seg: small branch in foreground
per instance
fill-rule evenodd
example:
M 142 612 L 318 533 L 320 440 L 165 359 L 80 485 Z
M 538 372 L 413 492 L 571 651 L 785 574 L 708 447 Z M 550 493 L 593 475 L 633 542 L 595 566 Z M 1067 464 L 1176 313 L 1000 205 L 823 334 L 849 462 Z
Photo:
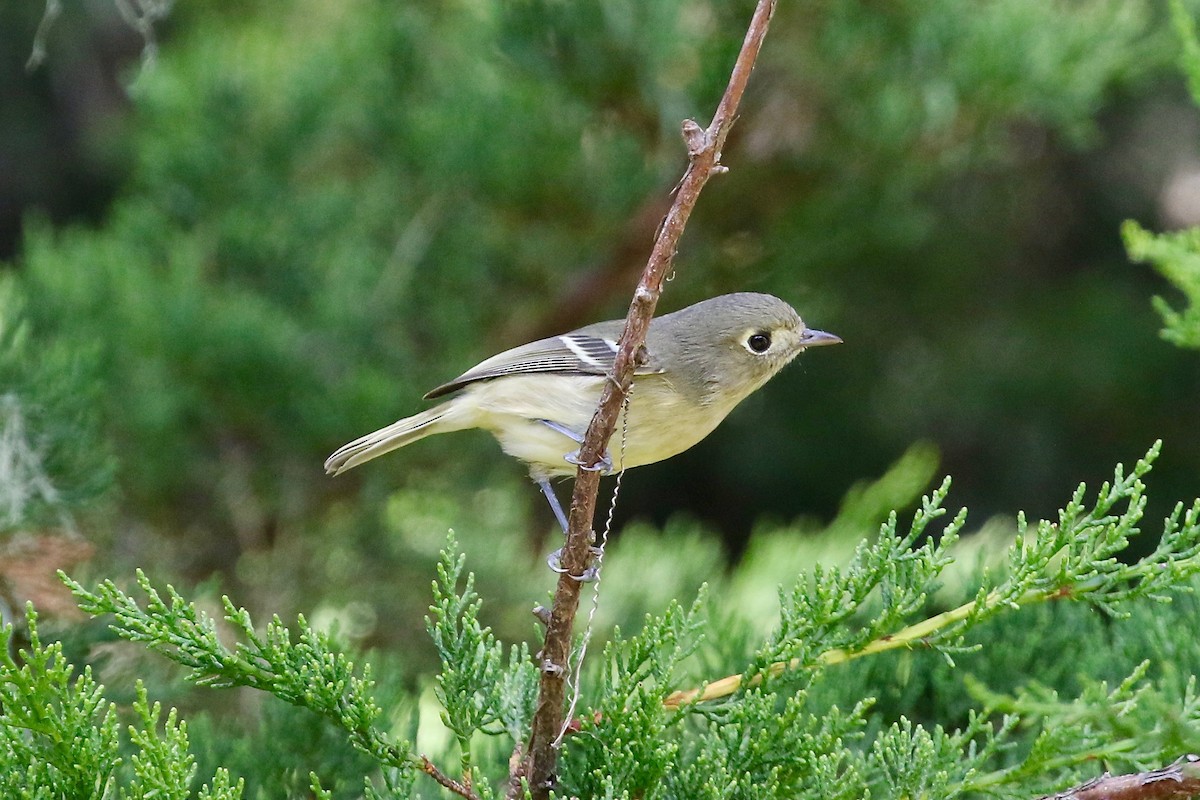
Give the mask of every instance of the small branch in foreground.
M 879 637 L 854 650 L 835 648 L 822 652 L 817 656 L 814 666 L 830 666 L 896 649 L 929 646 L 937 636 L 951 626 L 971 618 L 981 607 L 979 600 L 972 600 L 955 608 L 938 614 L 908 626 L 894 633 Z M 743 686 L 744 680 L 742 673 L 724 677 L 698 688 L 675 691 L 663 700 L 663 706 L 670 711 L 693 703 L 711 701 L 732 695 Z M 1050 590 L 1034 589 L 1013 600 L 1007 600 L 997 591 L 992 591 L 983 598 L 982 609 L 988 609 L 1000 603 L 1011 603 L 1019 606 L 1056 599 L 1064 596 L 1064 590 L 1060 588 Z M 753 676 L 748 685 L 757 685 L 766 677 L 776 677 L 788 671 L 798 669 L 803 665 L 799 657 L 790 660 L 772 663 L 761 673 Z
M 433 764 L 427 756 L 420 756 L 419 769 L 430 776 L 439 784 L 450 791 L 468 800 L 481 800 L 478 796 L 466 785 L 448 777 Z
M 1039 800 L 1181 800 L 1200 796 L 1200 755 L 1187 754 L 1165 768 L 1145 772 L 1114 776 L 1107 774 L 1076 787 L 1054 795 L 1047 795 Z
M 527 776 L 534 800 L 545 800 L 556 781 L 557 752 L 553 745 L 564 723 L 565 679 L 581 585 L 572 575 L 583 575 L 591 563 L 592 526 L 600 477 L 597 469 L 611 437 L 644 346 L 646 333 L 687 221 L 705 184 L 712 175 L 725 171 L 720 162 L 722 150 L 776 6 L 776 0 L 759 0 L 725 91 L 707 130 L 691 120 L 685 121 L 683 131 L 690 162 L 663 223 L 631 303 L 612 371 L 580 450 L 580 464 L 573 491 L 567 540 L 561 555 L 562 574 L 558 580 L 543 647 L 538 657 L 542 673 L 523 773 Z
M 747 679 L 743 674 L 727 676 L 698 688 L 676 691 L 662 701 L 669 710 L 730 696 L 743 687 L 803 667 L 825 667 L 901 648 L 933 647 L 957 644 L 965 627 L 1005 609 L 1061 600 L 1083 601 L 1112 612 L 1119 604 L 1140 598 L 1166 598 L 1171 589 L 1200 574 L 1200 499 L 1187 509 L 1180 503 L 1165 521 L 1162 536 L 1155 551 L 1133 562 L 1118 558 L 1129 545 L 1129 537 L 1138 532 L 1145 505 L 1143 478 L 1161 449 L 1157 441 L 1128 474 L 1119 464 L 1111 483 L 1105 483 L 1089 511 L 1083 502 L 1085 487 L 1080 485 L 1055 522 L 1039 521 L 1035 535 L 1027 537 L 1023 516 L 1007 557 L 1009 574 L 1000 584 L 980 589 L 974 600 L 885 634 L 874 630 L 870 641 L 831 648 L 812 656 L 775 661 Z M 941 567 L 924 577 L 932 586 Z M 945 554 L 929 553 L 926 558 L 946 559 Z M 966 515 L 961 511 L 956 521 L 960 526 Z M 852 572 L 860 568 L 857 561 L 848 568 Z M 924 513 L 937 509 L 938 499 Z M 879 551 L 866 554 L 879 559 Z M 1125 509 L 1118 513 L 1117 505 L 1123 503 Z
M 916 646 L 939 631 L 955 623 L 963 621 L 976 612 L 978 602 L 973 600 L 954 609 L 936 615 L 909 626 L 895 633 L 873 640 L 861 648 L 853 651 L 837 648 L 823 652 L 816 659 L 817 665 L 828 666 L 845 662 L 858 658 L 899 648 Z M 730 696 L 743 686 L 743 675 L 737 674 L 724 677 L 700 688 L 676 691 L 664 699 L 663 706 L 669 710 L 675 710 L 692 703 L 709 701 Z M 800 659 L 772 663 L 764 672 L 751 678 L 750 685 L 756 685 L 766 676 L 775 677 L 789 670 L 797 669 L 802 665 Z M 1018 604 L 1044 598 L 1041 594 L 1032 592 L 1018 600 Z M 985 604 L 997 602 L 999 595 L 994 592 L 985 597 Z

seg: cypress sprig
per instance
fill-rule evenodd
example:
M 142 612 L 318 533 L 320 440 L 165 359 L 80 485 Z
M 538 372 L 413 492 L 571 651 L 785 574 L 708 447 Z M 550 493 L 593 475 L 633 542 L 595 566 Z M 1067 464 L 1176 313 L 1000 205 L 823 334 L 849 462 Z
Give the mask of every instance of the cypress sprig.
M 417 766 L 417 760 L 407 742 L 394 741 L 376 726 L 382 711 L 370 694 L 374 684 L 368 666 L 359 676 L 351 659 L 334 648 L 327 634 L 312 629 L 303 616 L 298 617 L 296 636 L 275 616 L 261 633 L 255 629 L 249 612 L 223 597 L 224 619 L 238 639 L 232 650 L 224 645 L 219 637 L 216 621 L 185 599 L 169 584 L 164 598 L 141 570 L 137 571 L 137 584 L 146 597 L 145 608 L 111 581 L 104 581 L 93 593 L 63 574 L 83 610 L 93 615 L 112 614 L 117 618 L 111 627 L 120 637 L 140 643 L 190 669 L 188 678 L 201 686 L 224 688 L 239 686 L 259 689 L 324 716 L 346 730 L 354 746 L 388 766 Z

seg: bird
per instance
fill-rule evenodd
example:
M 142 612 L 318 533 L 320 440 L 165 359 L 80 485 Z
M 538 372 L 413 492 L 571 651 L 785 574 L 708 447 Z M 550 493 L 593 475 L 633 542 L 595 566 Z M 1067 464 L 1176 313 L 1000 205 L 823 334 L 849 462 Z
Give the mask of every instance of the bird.
M 447 398 L 437 405 L 347 443 L 329 456 L 323 467 L 334 476 L 431 435 L 476 428 L 491 432 L 505 453 L 525 463 L 565 532 L 568 521 L 549 481 L 576 474 L 578 450 L 598 404 L 602 389 L 614 362 L 625 320 L 610 320 L 519 346 L 487 359 L 452 380 L 427 392 L 425 400 Z M 739 292 L 714 297 L 651 320 L 646 335 L 644 356 L 635 370 L 623 423 L 622 446 L 604 455 L 603 470 L 610 473 L 658 462 L 687 450 L 705 438 L 739 404 L 807 348 L 842 343 L 839 336 L 807 327 L 790 304 L 768 293 Z

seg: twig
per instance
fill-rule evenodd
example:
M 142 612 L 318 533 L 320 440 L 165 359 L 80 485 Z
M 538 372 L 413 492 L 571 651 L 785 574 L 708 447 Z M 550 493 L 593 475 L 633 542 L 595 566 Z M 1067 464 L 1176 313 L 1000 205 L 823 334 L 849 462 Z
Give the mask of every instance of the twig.
M 46 0 L 44 12 L 34 36 L 30 55 L 25 65 L 26 72 L 32 73 L 44 63 L 47 55 L 47 42 L 51 28 L 62 13 L 62 5 L 61 0 Z
M 1045 796 L 1039 800 L 1182 800 L 1186 798 L 1200 797 L 1200 755 L 1190 754 L 1182 757 L 1167 767 L 1145 772 L 1114 776 L 1107 774 L 1076 787 L 1054 795 Z
M 815 665 L 828 666 L 895 649 L 919 646 L 930 637 L 949 626 L 967 619 L 976 612 L 979 601 L 973 600 L 956 608 L 936 615 L 891 634 L 880 637 L 853 651 L 837 647 L 823 652 L 815 659 Z M 669 710 L 677 710 L 683 706 L 728 697 L 743 686 L 743 674 L 735 674 L 707 683 L 703 687 L 676 691 L 666 697 L 662 704 Z M 766 676 L 775 677 L 787 671 L 797 669 L 802 665 L 801 659 L 795 658 L 788 661 L 773 662 L 762 672 L 752 678 L 749 685 L 756 685 Z M 1033 589 L 1013 602 L 1019 605 L 1050 598 L 1051 594 Z M 993 591 L 983 599 L 984 608 L 998 603 L 999 596 Z
M 683 231 L 707 179 L 726 170 L 719 159 L 778 0 L 759 0 L 725 91 L 707 130 L 693 120 L 684 121 L 683 130 L 690 163 L 679 185 L 673 203 L 664 220 L 630 306 L 614 365 L 580 450 L 580 465 L 574 486 L 567 539 L 561 558 L 562 573 L 557 585 L 540 659 L 541 679 L 524 770 L 534 800 L 545 800 L 556 781 L 557 750 L 552 745 L 563 724 L 566 669 L 581 586 L 571 575 L 582 575 L 591 562 L 592 527 L 600 476 L 596 468 L 615 429 L 618 414 L 644 346 L 646 333 Z
M 478 796 L 466 785 L 446 776 L 427 757 L 421 754 L 419 768 L 434 779 L 438 783 L 450 791 L 468 800 L 481 800 Z

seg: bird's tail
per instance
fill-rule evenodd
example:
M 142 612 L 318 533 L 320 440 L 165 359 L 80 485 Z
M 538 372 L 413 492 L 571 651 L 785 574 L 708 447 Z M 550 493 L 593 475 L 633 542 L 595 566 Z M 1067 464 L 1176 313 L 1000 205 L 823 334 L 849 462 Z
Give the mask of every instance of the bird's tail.
M 327 474 L 336 475 L 368 461 L 430 435 L 458 430 L 469 426 L 458 419 L 461 415 L 455 414 L 454 400 L 418 414 L 400 420 L 342 446 L 327 459 L 324 465 Z

